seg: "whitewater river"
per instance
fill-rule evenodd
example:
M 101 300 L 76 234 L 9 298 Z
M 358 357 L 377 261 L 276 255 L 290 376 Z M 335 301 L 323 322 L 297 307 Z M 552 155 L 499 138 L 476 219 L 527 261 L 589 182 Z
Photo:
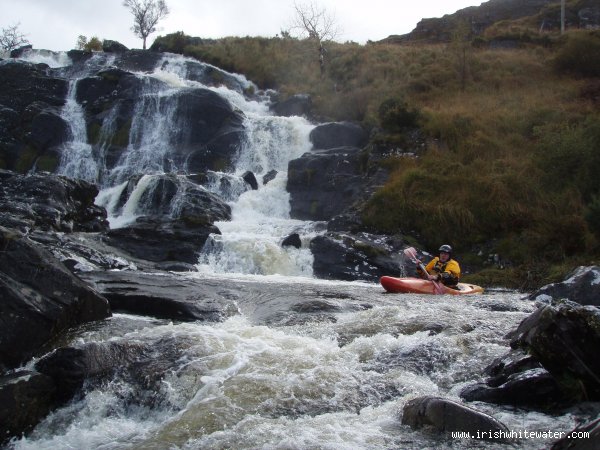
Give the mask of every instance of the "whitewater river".
M 51 414 L 30 435 L 10 444 L 17 449 L 304 449 L 546 448 L 551 440 L 529 439 L 510 444 L 496 444 L 432 435 L 401 425 L 402 408 L 410 400 L 421 395 L 437 395 L 457 400 L 463 387 L 481 379 L 484 367 L 509 350 L 505 336 L 536 308 L 519 293 L 499 291 L 468 297 L 385 294 L 378 284 L 318 280 L 312 277 L 313 258 L 308 245 L 313 236 L 324 231 L 323 224 L 293 220 L 289 215 L 289 195 L 286 190 L 287 162 L 312 149 L 308 134 L 316 126 L 301 118 L 272 117 L 266 101 L 245 99 L 239 92 L 210 87 L 244 112 L 247 135 L 233 173 L 215 175 L 235 180 L 248 169 L 257 175 L 260 189 L 247 191 L 245 187 L 225 197 L 232 207 L 232 221 L 216 223 L 223 234 L 210 237 L 191 276 L 238 292 L 235 315 L 220 323 L 184 323 L 120 314 L 74 331 L 63 344 L 78 345 L 93 342 L 121 342 L 153 348 L 149 367 L 120 371 L 106 381 L 88 383 L 82 395 Z M 81 73 L 74 74 L 62 117 L 70 124 L 72 139 L 65 148 L 59 173 L 96 182 L 102 189 L 96 203 L 107 208 L 112 227 L 124 226 L 147 212 L 137 199 L 152 185 L 152 178 L 173 170 L 163 166 L 173 145 L 166 131 L 178 122 L 160 111 L 170 110 L 176 93 L 199 85 L 187 79 L 185 68 L 198 62 L 167 54 L 154 72 L 137 76 L 162 80 L 159 91 L 152 82 L 138 103 L 129 146 L 118 165 L 109 172 L 88 143 L 82 109 L 74 94 Z M 569 431 L 576 425 L 575 414 L 551 415 L 480 403 L 472 406 L 493 416 L 515 431 Z M 131 174 L 144 175 L 122 211 L 114 207 Z M 281 240 L 294 231 L 302 237 L 302 248 L 281 248 Z M 107 115 L 102 128 L 109 136 L 117 110 Z M 99 54 L 90 61 L 107 66 L 115 61 Z M 259 183 L 270 170 L 278 173 L 267 185 Z M 223 196 L 217 185 L 206 187 Z
M 143 383 L 120 374 L 99 386 L 91 386 L 85 396 L 52 413 L 30 436 L 15 443 L 16 449 L 226 449 L 307 449 L 546 448 L 551 440 L 530 439 L 511 444 L 477 442 L 432 435 L 401 425 L 402 408 L 410 399 L 424 395 L 437 395 L 457 400 L 462 387 L 478 380 L 485 365 L 508 350 L 505 335 L 533 310 L 534 304 L 515 293 L 499 292 L 467 297 L 386 294 L 376 284 L 321 281 L 297 277 L 203 276 L 206 282 L 235 286 L 243 293 L 237 305 L 240 313 L 221 323 L 179 323 L 121 314 L 73 333 L 72 344 L 121 340 L 156 345 L 157 365 L 163 375 L 157 383 Z M 567 413 L 559 417 L 476 402 L 475 408 L 493 415 L 514 431 L 569 431 L 575 426 L 575 417 Z M 175 356 L 167 356 L 176 345 Z

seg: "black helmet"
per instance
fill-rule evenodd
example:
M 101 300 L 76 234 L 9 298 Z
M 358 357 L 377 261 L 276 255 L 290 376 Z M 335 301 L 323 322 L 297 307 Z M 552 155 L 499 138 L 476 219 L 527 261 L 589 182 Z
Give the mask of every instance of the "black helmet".
M 452 252 L 452 247 L 449 245 L 445 244 L 441 246 L 438 251 L 441 252 L 443 252 L 451 254 Z

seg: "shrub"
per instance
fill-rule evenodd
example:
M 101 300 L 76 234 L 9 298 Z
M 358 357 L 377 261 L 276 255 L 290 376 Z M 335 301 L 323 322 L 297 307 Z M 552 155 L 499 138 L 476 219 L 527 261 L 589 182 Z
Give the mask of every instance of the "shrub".
M 554 65 L 557 70 L 562 73 L 570 73 L 586 77 L 595 77 L 600 76 L 600 44 L 600 34 L 596 32 L 573 32 L 568 35 L 566 43 L 560 48 L 554 60 Z
M 84 45 L 84 50 L 87 51 L 101 51 L 103 50 L 103 46 L 102 42 L 99 38 L 94 36 Z
M 383 129 L 390 132 L 400 132 L 407 128 L 416 127 L 419 116 L 418 110 L 409 107 L 405 101 L 395 98 L 391 98 L 381 103 L 379 107 L 379 120 Z

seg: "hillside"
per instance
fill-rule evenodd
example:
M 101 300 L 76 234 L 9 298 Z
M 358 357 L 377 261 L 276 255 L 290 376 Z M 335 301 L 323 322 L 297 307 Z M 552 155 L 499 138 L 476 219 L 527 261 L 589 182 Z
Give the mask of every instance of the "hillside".
M 449 43 L 414 43 L 409 46 L 383 42 L 364 45 L 328 43 L 325 75 L 321 76 L 313 42 L 286 38 L 229 38 L 207 41 L 178 33 L 157 39 L 152 48 L 179 52 L 246 75 L 262 88 L 277 88 L 282 98 L 301 93 L 309 94 L 312 101 L 312 117 L 321 121 L 355 121 L 370 131 L 371 138 L 366 150 L 391 173 L 386 184 L 365 204 L 360 207 L 364 229 L 392 234 L 414 230 L 424 245 L 433 248 L 446 241 L 455 244 L 466 264 L 478 269 L 487 267 L 476 281 L 524 287 L 555 280 L 577 264 L 593 262 L 599 254 L 597 218 L 600 214 L 600 165 L 594 150 L 600 140 L 600 66 L 594 55 L 600 54 L 600 32 L 572 30 L 566 35 L 538 31 L 522 35 L 514 48 L 497 48 L 465 33 L 457 33 Z M 493 23 L 490 29 L 524 22 L 521 13 L 518 20 Z M 511 4 L 497 0 L 484 3 L 483 8 Z M 494 263 L 487 265 L 489 255 L 494 255 Z
M 379 43 L 431 43 L 450 42 L 458 24 L 465 23 L 469 25 L 470 33 L 474 36 L 494 38 L 500 31 L 514 33 L 548 31 L 560 30 L 561 18 L 560 0 L 490 0 L 478 6 L 472 6 L 444 16 L 440 18 L 426 18 L 421 20 L 413 31 L 405 35 L 392 35 Z M 600 26 L 600 6 L 596 0 L 571 0 L 566 3 L 565 21 L 567 29 L 577 29 L 596 28 Z

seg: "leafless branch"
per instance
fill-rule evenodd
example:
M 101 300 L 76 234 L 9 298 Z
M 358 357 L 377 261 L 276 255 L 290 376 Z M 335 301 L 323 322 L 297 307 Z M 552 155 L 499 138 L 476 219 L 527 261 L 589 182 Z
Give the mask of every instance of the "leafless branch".
M 20 24 L 16 24 L 2 29 L 0 36 L 0 48 L 6 51 L 11 51 L 21 46 L 29 44 L 29 41 L 26 39 L 24 34 L 20 32 L 19 28 Z
M 134 16 L 134 24 L 132 30 L 136 36 L 140 37 L 143 41 L 143 49 L 146 49 L 146 41 L 148 36 L 152 33 L 156 31 L 156 26 L 158 22 L 169 14 L 169 8 L 164 0 L 123 0 L 123 6 L 127 7 Z

